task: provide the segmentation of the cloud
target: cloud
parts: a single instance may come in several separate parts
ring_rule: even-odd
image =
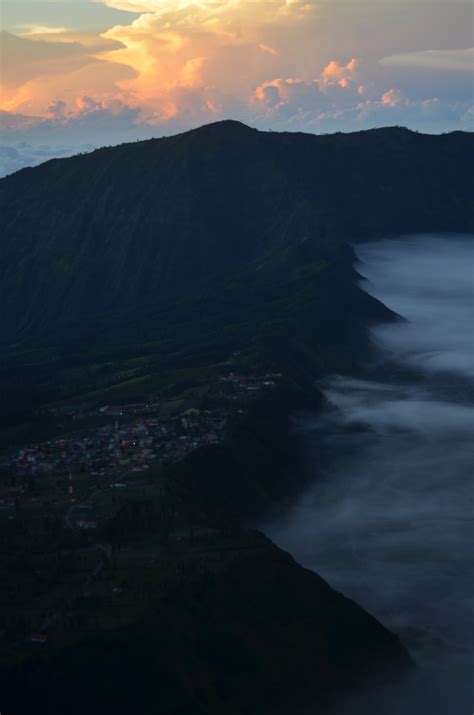
[[[117,43],[104,38],[94,47],[87,47],[76,41],[57,41],[58,35],[54,35],[54,41],[43,38],[39,40],[14,36],[9,33],[2,33],[3,57],[1,80],[1,109],[15,113],[47,116],[49,107],[52,101],[64,101],[69,106],[73,106],[78,95],[85,94],[91,85],[96,95],[104,97],[118,95],[118,81],[134,76],[131,67],[105,62],[96,53],[100,45],[102,51],[111,47],[120,47]]]
[[[331,109],[335,111],[343,106],[359,101],[360,87],[358,83],[360,61],[354,58],[344,65],[333,60],[325,66],[319,78],[308,81],[301,78],[279,78],[264,82],[256,88],[252,99],[254,106],[262,107],[266,116],[278,114],[283,114],[287,117],[294,115],[313,117],[317,116],[319,112]]]
[[[57,100],[50,105],[49,104],[48,110],[48,114],[50,118],[55,119],[65,119],[67,110],[67,106],[65,102],[61,100]]]
[[[114,49],[118,49],[122,46],[118,42],[104,37],[96,33],[88,32],[77,32],[65,29],[60,32],[44,32],[37,34],[22,34],[18,36],[20,39],[44,43],[48,43],[79,46],[83,54],[89,57]],[[42,45],[44,52],[48,49]]]
[[[56,145],[43,145],[34,146],[26,142],[19,142],[11,146],[0,144],[0,177],[5,176],[25,167],[35,166],[53,158],[58,158],[67,157],[82,151],[91,151],[94,147],[86,144],[75,147]]]
[[[291,16],[301,17],[313,9],[314,3],[310,0],[273,0],[269,2],[256,2],[252,0],[197,0],[147,0],[99,0],[109,7],[130,12],[149,14],[168,18],[172,15],[179,13],[182,18],[191,18],[194,24],[196,17],[201,17],[207,14],[215,18],[219,15],[229,15],[241,11],[274,17]]]
[[[430,132],[443,122],[446,129],[456,126],[468,129],[474,118],[472,110],[472,92],[454,94],[455,99],[442,99],[435,94],[422,93],[436,90],[437,86],[415,86],[406,91],[400,86],[387,86],[387,82],[398,78],[387,77],[378,63],[371,63],[360,58],[352,58],[345,63],[335,59],[328,62],[318,77],[308,80],[301,78],[278,78],[265,81],[258,86],[252,98],[252,104],[257,111],[256,122],[269,123],[278,127],[284,123],[294,128],[312,131],[338,128],[345,130],[390,124],[403,124]]]
[[[308,456],[308,476],[314,475],[309,487],[288,513],[263,527],[273,540],[296,557],[304,566],[316,570],[333,586],[361,604],[401,637],[418,663],[422,674],[389,693],[371,692],[370,703],[357,701],[344,712],[359,713],[383,712],[387,715],[458,712],[468,711],[472,692],[473,631],[472,488],[472,433],[474,429],[472,315],[473,238],[416,236],[358,246],[357,253],[363,261],[361,268],[371,279],[371,292],[394,310],[401,312],[411,321],[385,327],[378,366],[367,372],[365,380],[334,376],[321,384],[327,405],[310,419],[298,421]],[[426,358],[434,352],[439,357],[435,365]],[[393,370],[393,359],[402,369]]]
[[[344,130],[387,124],[409,123],[413,126],[422,121],[426,130],[439,119],[461,122],[464,114],[466,123],[470,117],[470,103],[460,102],[451,105],[440,101],[438,97],[411,97],[397,87],[383,87],[384,77],[354,57],[345,64],[332,59],[324,68],[319,77],[309,81],[298,78],[279,78],[264,82],[257,87],[252,99],[256,121],[278,126],[285,123],[297,128],[316,131],[339,127]]]
[[[140,109],[129,107],[118,100],[96,100],[89,96],[85,95],[77,98],[75,109],[69,110],[62,101],[53,102],[49,107],[49,115],[45,117],[32,117],[0,111],[0,124],[2,131],[2,137],[0,145],[0,175],[5,175],[29,165],[36,165],[50,158],[68,156],[105,145],[117,144],[127,140],[146,139],[156,135],[156,129],[140,121]]]
[[[172,6],[174,10],[188,6],[192,6],[193,2],[182,2],[179,0],[175,0],[170,2],[158,0],[101,0],[108,7],[129,12],[148,13],[157,13],[166,11],[166,7],[170,8]],[[205,3],[206,5],[212,3]]]
[[[71,23],[65,17],[55,19],[50,15],[30,17],[38,22],[23,23],[24,36],[3,35],[6,60],[3,68],[0,107],[14,117],[2,121],[7,143],[20,133],[28,144],[40,139],[50,145],[49,135],[59,131],[62,144],[83,142],[87,126],[92,133],[88,140],[97,145],[104,138],[103,122],[110,118],[113,138],[123,141],[156,133],[168,133],[229,116],[262,128],[320,131],[344,130],[398,123],[430,131],[470,127],[473,119],[471,82],[465,68],[469,58],[467,49],[444,49],[438,24],[445,23],[445,42],[454,36],[449,22],[464,43],[465,13],[461,0],[450,13],[438,0],[427,0],[433,20],[427,23],[419,8],[396,0],[375,4],[370,0],[343,4],[321,0],[106,0],[94,4],[119,22],[100,34],[64,28]],[[448,73],[435,69],[440,63],[452,70]],[[426,48],[440,46],[436,52]]]
[[[71,43],[66,45],[55,42],[41,42],[19,37],[3,31],[1,35],[2,47],[2,65],[1,82],[9,88],[16,89],[25,82],[45,74],[51,75],[63,73],[67,71],[74,71],[83,62],[84,51],[79,44]]]
[[[474,69],[474,48],[466,48],[468,49],[446,50],[429,50],[410,52],[383,57],[380,61],[381,66],[427,69],[445,71],[466,72],[472,73]]]
[[[189,88],[202,93],[218,91],[222,97],[232,94],[241,98],[248,97],[257,85],[267,77],[269,72],[276,69],[279,56],[278,41],[284,30],[290,33],[293,23],[301,29],[303,18],[309,17],[313,7],[307,3],[284,1],[250,3],[243,0],[189,2],[185,0],[166,2],[155,0],[133,3],[113,0],[113,7],[140,7],[144,13],[129,25],[113,27],[103,36],[120,42],[124,48],[102,56],[112,63],[117,61],[132,67],[136,75],[134,79],[120,83],[121,88],[133,95],[144,106],[148,106],[162,113],[165,95],[173,106],[172,96],[176,89]]]
[[[4,111],[5,110],[0,110],[0,127],[5,134],[26,132],[46,122],[43,117],[33,116],[27,116]]]
[[[470,378],[474,378],[474,363],[473,359],[474,341],[472,333],[474,291],[473,286],[473,274],[474,248],[469,240],[454,236],[439,238],[418,236],[405,239],[399,242],[388,240],[380,242],[377,247],[365,246],[358,247],[358,255],[362,262],[360,272],[370,280],[364,287],[367,291],[375,295],[397,312],[407,318],[408,322],[396,324],[391,331],[384,326],[377,327],[374,334],[377,340],[393,359],[429,373],[447,370]],[[449,266],[449,280],[441,280],[445,274],[445,266]]]
[[[130,23],[113,26],[100,36],[86,33],[59,32],[60,28],[49,25],[39,26],[40,34],[8,40],[17,43],[17,53],[23,56],[13,63],[13,88],[7,94],[2,108],[19,113],[48,115],[49,108],[54,101],[65,101],[69,108],[75,105],[77,96],[89,95],[96,99],[115,98],[133,107],[140,107],[144,121],[159,123],[177,118],[181,106],[188,116],[205,119],[210,113],[226,115],[237,106],[246,106],[249,122],[257,105],[255,97],[273,92],[265,86],[280,84],[280,114],[291,115],[291,107],[296,101],[298,114],[311,112],[310,97],[314,99],[313,113],[333,110],[340,118],[347,109],[350,93],[375,102],[388,91],[404,89],[395,83],[383,86],[380,77],[386,62],[393,68],[393,58],[410,55],[395,54],[381,63],[370,57],[379,39],[386,45],[389,21],[398,22],[398,0],[390,0],[390,9],[375,8],[380,31],[367,37],[371,20],[364,0],[360,9],[346,8],[352,31],[342,24],[340,10],[326,0],[274,0],[270,2],[256,2],[248,0],[106,0],[101,4],[130,14]],[[357,37],[367,57],[362,61],[347,53],[347,38]],[[344,60],[327,54],[328,39],[339,46]],[[422,98],[440,97],[438,91]]]
[[[383,106],[390,107],[395,107],[401,103],[402,103],[403,99],[400,91],[395,89],[390,89],[381,96],[380,102]]]
[[[17,26],[24,37],[46,35],[63,34],[69,32],[68,28],[63,27],[46,25],[30,24],[25,24]]]
[[[322,75],[322,80],[330,82],[334,81],[338,82],[341,86],[347,86],[347,81],[353,81],[354,79],[360,63],[358,59],[353,58],[345,65],[339,64],[336,60],[332,60],[324,69]]]

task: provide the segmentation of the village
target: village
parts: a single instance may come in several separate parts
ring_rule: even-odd
[[[54,406],[59,418],[66,412],[76,429],[53,439],[26,445],[3,458],[0,464],[0,546],[1,568],[10,574],[1,598],[4,617],[0,630],[7,648],[36,649],[52,642],[59,643],[80,635],[83,629],[67,624],[80,617],[90,630],[96,621],[105,624],[111,619],[134,617],[146,586],[127,586],[130,571],[151,548],[151,572],[146,571],[146,577],[156,579],[159,592],[193,572],[201,562],[211,565],[223,549],[230,557],[234,552],[227,536],[216,536],[196,527],[181,510],[178,499],[167,480],[166,468],[179,462],[194,450],[222,442],[234,420],[245,414],[257,395],[278,385],[282,374],[243,375],[234,371],[215,376],[206,386],[206,399],[190,401],[181,399],[180,388],[147,401],[100,405],[83,404]],[[135,504],[149,505],[158,531],[151,546],[140,542],[121,549],[108,527],[122,510],[133,509]],[[93,594],[103,604],[92,619],[82,607]],[[159,559],[162,568],[157,573],[154,559]],[[131,525],[118,527],[125,532]]]
[[[104,406],[101,413],[110,417],[110,424],[98,428],[91,436],[64,438],[34,445],[20,450],[7,464],[19,476],[47,474],[80,474],[86,472],[95,477],[114,479],[130,472],[134,473],[147,471],[152,463],[168,464],[183,457],[191,450],[205,444],[219,442],[227,421],[227,411],[223,409],[201,411],[195,408],[188,409],[166,420],[160,420],[146,413],[149,409],[145,404],[142,415],[138,405],[133,405],[137,415],[130,420],[128,406],[118,407]]]
[[[125,490],[140,483],[140,479],[150,480],[150,474],[160,468],[179,461],[192,451],[204,446],[217,444],[223,440],[231,416],[245,412],[247,402],[262,390],[268,390],[275,386],[281,378],[281,374],[271,373],[259,376],[247,376],[232,372],[221,376],[208,388],[214,403],[211,407],[189,406],[182,410],[169,411],[169,403],[161,400],[117,405],[64,407],[79,427],[73,434],[44,442],[27,445],[0,462],[1,473],[9,476],[6,485],[4,479],[0,495],[0,510],[12,511],[29,502],[46,499],[45,504],[71,504],[84,509],[91,494],[108,489]],[[97,518],[89,518],[68,519],[68,525],[81,529],[97,529]],[[88,424],[92,418],[102,423],[92,430],[81,430],[82,423]],[[180,405],[179,401],[173,400],[172,405]]]

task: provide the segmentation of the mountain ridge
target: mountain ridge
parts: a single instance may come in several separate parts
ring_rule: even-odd
[[[419,137],[456,136],[473,136],[474,132],[466,130],[456,130],[435,134],[414,130],[402,125],[390,125],[352,131],[341,131],[318,133],[312,133],[301,131],[279,130],[260,130],[239,120],[231,119],[224,119],[180,132],[175,134],[159,136],[133,141],[129,141],[118,144],[100,146],[89,151],[82,152],[66,157],[51,158],[38,165],[23,167],[1,178],[0,181],[23,172],[34,171],[49,164],[64,162],[79,157],[92,155],[113,150],[119,147],[133,147],[139,144],[148,145],[158,142],[186,137],[202,136],[204,133],[216,130],[233,131],[234,137],[238,131],[243,135],[252,132],[262,134],[270,134],[280,136],[327,137],[367,135],[375,136],[379,133],[390,133],[394,135],[405,136],[415,135]]]
[[[251,272],[256,285],[281,281],[288,251],[299,266],[338,263],[345,243],[393,233],[439,230],[468,231],[472,226],[470,180],[474,150],[474,134],[421,135],[396,127],[349,134],[321,135],[261,132],[229,119],[175,136],[108,148],[22,170],[0,181],[0,204],[4,228],[0,249],[0,301],[3,305],[2,341],[37,337],[72,323],[84,326],[108,315],[140,314],[150,306],[160,308],[198,299],[213,285],[217,292],[242,271]]]
[[[100,534],[114,556],[102,565],[107,588],[101,578],[91,584],[91,597],[57,602],[73,618],[68,631],[51,627],[51,642],[38,657],[11,627],[9,637],[24,659],[16,662],[7,647],[2,682],[8,702],[26,709],[39,700],[54,714],[72,706],[74,712],[129,711],[139,691],[150,704],[150,713],[250,713],[257,707],[261,713],[294,712],[295,706],[327,714],[348,691],[386,678],[409,674],[412,660],[396,636],[246,525],[287,505],[308,477],[292,416],[316,410],[322,399],[316,381],[330,371],[349,371],[358,357],[372,355],[367,326],[396,316],[360,288],[352,242],[402,230],[464,228],[471,222],[466,184],[473,145],[471,136],[423,137],[401,130],[322,137],[261,132],[230,122],[170,138],[112,148],[18,172],[0,182],[4,230],[0,245],[0,297],[4,350],[0,364],[0,436],[12,446],[74,436],[79,429],[94,431],[100,406],[159,400],[160,415],[224,408],[229,417],[223,441],[204,445],[143,475],[128,474],[123,502],[102,476],[80,475],[91,480],[91,515],[101,499]],[[245,392],[239,401],[221,378],[236,373],[244,382],[253,376],[278,376],[272,388]],[[59,528],[54,542],[80,558],[97,539]],[[22,542],[31,552],[36,532],[25,530]],[[100,619],[102,611],[115,614],[105,630]],[[97,699],[91,704],[89,691],[76,685],[88,681]],[[122,622],[129,601],[137,608]],[[19,574],[35,572],[26,560]],[[20,538],[12,532],[10,545]]]

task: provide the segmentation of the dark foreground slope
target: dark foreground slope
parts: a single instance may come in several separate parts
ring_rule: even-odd
[[[2,706],[10,714],[33,712],[41,702],[41,715],[115,713],[119,715],[137,712],[153,715],[263,715],[270,713],[293,715],[301,707],[310,704],[313,715],[322,715],[338,702],[338,695],[368,684],[374,687],[389,675],[406,671],[411,664],[396,638],[358,606],[331,589],[319,576],[298,566],[289,555],[279,551],[259,533],[249,533],[244,537],[226,536],[226,547],[233,550],[229,560],[210,538],[207,549],[213,555],[205,570],[196,566],[185,587],[164,596],[157,591],[148,596],[141,622],[94,636],[71,647],[44,655],[26,667],[10,666],[0,671]]]
[[[471,227],[470,192],[474,136],[461,132],[440,136],[427,136],[396,128],[327,136],[262,133],[235,122],[223,122],[173,137],[114,147],[20,171],[0,181],[0,203],[3,228],[0,249],[1,341],[6,342],[69,330],[69,335],[118,320],[123,331],[123,321],[149,323],[150,311],[183,305],[212,291],[219,294],[232,278],[240,277],[260,290],[274,281],[274,272],[290,263],[297,266],[333,261],[337,254],[335,245],[343,241],[411,231],[465,231]]]
[[[188,458],[133,484],[118,499],[105,478],[93,478],[93,494],[82,493],[75,517],[81,515],[81,504],[89,503],[88,518],[92,518],[97,501],[112,514],[92,536],[66,526],[67,519],[54,524],[35,521],[28,500],[21,497],[14,521],[0,520],[0,562],[5,585],[1,592],[0,689],[4,711],[17,715],[34,710],[39,701],[44,715],[145,712],[154,715],[289,715],[308,704],[315,715],[327,715],[329,706],[337,709],[340,696],[396,678],[411,670],[410,660],[399,640],[382,625],[311,572],[304,569],[257,532],[241,527],[245,518],[282,502],[300,478],[297,441],[289,436],[288,411],[314,403],[318,392],[308,384],[301,391],[282,385],[257,399],[231,428],[223,443],[191,452]],[[35,512],[42,502],[43,521],[50,521],[51,497],[61,499],[58,489],[42,500],[43,487],[37,484],[33,492]]]

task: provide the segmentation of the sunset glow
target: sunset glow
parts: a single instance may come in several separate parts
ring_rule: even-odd
[[[100,144],[103,140],[102,122],[111,124],[108,132],[114,141],[172,132],[230,116],[263,128],[321,131],[348,130],[387,124],[403,124],[430,132],[470,127],[473,115],[470,37],[471,5],[463,0],[427,0],[409,4],[401,0],[368,1],[290,0],[109,0],[44,3],[33,0],[19,3],[6,0],[4,15],[0,105],[6,142],[22,139],[51,141],[53,129],[56,142]]]

